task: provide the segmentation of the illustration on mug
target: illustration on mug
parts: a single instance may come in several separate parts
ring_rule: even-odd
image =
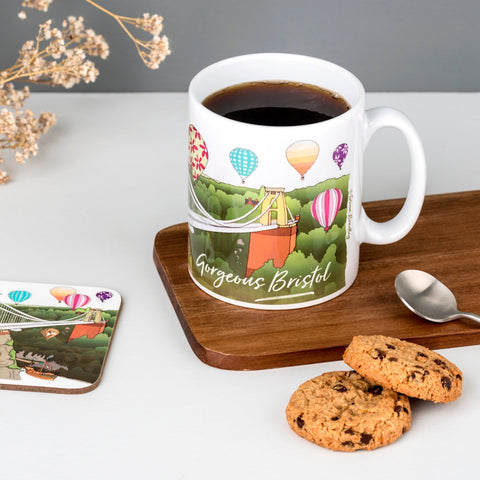
[[[191,125],[190,132],[189,257],[189,269],[196,282],[218,295],[240,303],[263,305],[277,305],[302,303],[330,295],[345,286],[345,271],[347,256],[346,235],[349,194],[349,174],[288,191],[284,188],[265,185],[258,189],[246,187],[246,181],[261,161],[253,151],[241,146],[230,151],[230,163],[239,176],[242,185],[233,185],[213,179],[204,173],[208,160],[208,150],[199,132]],[[301,140],[286,148],[285,158],[303,180],[318,157],[320,147],[313,140]],[[348,152],[348,147],[343,143],[342,164]],[[203,166],[199,172],[198,164]]]

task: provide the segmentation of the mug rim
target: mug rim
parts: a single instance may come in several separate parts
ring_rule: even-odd
[[[359,109],[363,111],[364,107],[365,89],[361,81],[351,72],[345,68],[335,63],[319,58],[311,56],[297,54],[276,52],[264,52],[241,55],[227,58],[213,63],[200,70],[191,80],[188,89],[189,100],[194,102],[201,110],[203,115],[209,115],[233,125],[240,125],[257,129],[261,128],[266,129],[299,129],[312,126],[321,127],[331,126],[335,123],[342,122],[355,115]],[[305,61],[304,62],[321,64],[335,70],[348,78],[355,89],[357,97],[355,102],[353,103],[346,99],[350,106],[347,111],[335,117],[323,121],[300,125],[282,126],[251,124],[228,118],[214,112],[206,107],[202,103],[207,97],[200,98],[197,90],[200,83],[204,81],[204,77],[210,74],[218,68],[242,61],[261,59],[263,57],[278,58],[283,57],[284,59],[288,58]],[[249,81],[259,81],[266,80],[264,77]],[[341,96],[345,98],[345,96],[342,92],[338,92]],[[226,86],[234,85],[237,83],[233,82]],[[289,81],[291,79],[286,78],[281,80]],[[327,88],[325,86],[317,85],[323,88]],[[219,89],[215,89],[211,94]]]

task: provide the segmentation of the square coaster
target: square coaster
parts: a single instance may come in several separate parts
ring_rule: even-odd
[[[121,306],[121,295],[113,289],[99,287],[7,281],[0,281],[0,389],[34,391],[43,391],[57,393],[83,393],[93,390],[100,382]]]

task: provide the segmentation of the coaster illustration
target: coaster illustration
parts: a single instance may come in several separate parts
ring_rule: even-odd
[[[6,281],[0,281],[0,389],[6,389],[63,393],[83,393],[93,390],[99,383],[102,375],[121,305],[121,297],[117,291],[108,288]]]

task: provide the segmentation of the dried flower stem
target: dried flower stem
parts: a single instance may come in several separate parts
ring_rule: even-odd
[[[159,65],[171,52],[168,38],[165,36],[160,37],[159,35],[163,28],[162,22],[163,18],[157,14],[151,15],[146,12],[142,18],[137,18],[123,16],[113,13],[92,0],[85,0],[85,1],[116,20],[120,26],[134,43],[140,57],[147,67],[153,69],[158,69]],[[148,41],[143,41],[134,36],[126,26],[125,24],[130,24],[147,32],[152,34],[152,40]]]
[[[0,71],[0,163],[3,162],[3,151],[9,149],[14,151],[17,162],[22,163],[38,153],[38,138],[56,123],[55,115],[51,113],[42,113],[36,119],[32,111],[24,108],[26,99],[31,95],[27,86],[22,90],[16,90],[11,82],[16,80],[69,88],[81,81],[88,83],[95,81],[99,73],[94,64],[88,57],[100,56],[103,60],[109,56],[109,47],[102,35],[97,35],[92,29],[85,29],[83,17],[68,17],[62,24],[61,29],[52,26],[52,20],[48,20],[40,25],[36,40],[25,42],[19,52],[19,57],[11,67]],[[89,4],[115,19],[128,36],[134,43],[140,57],[147,67],[155,70],[170,52],[168,37],[159,35],[163,28],[163,18],[156,14],[143,13],[143,17],[127,17],[115,14],[92,0],[84,0]],[[22,7],[46,12],[53,0],[23,0]],[[153,35],[149,41],[140,40],[132,34],[126,25],[131,25]],[[0,184],[5,182],[10,178],[6,172],[0,170]],[[24,10],[18,14],[21,19],[27,18]]]

